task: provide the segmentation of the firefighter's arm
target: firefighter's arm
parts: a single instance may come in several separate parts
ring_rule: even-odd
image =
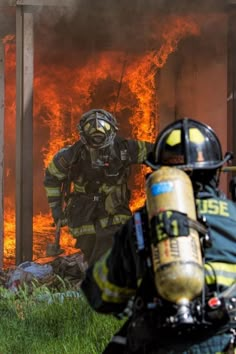
[[[133,223],[132,225],[132,218],[122,229],[115,234],[113,246],[104,256],[91,267],[87,271],[86,276],[81,287],[89,303],[97,312],[118,314],[123,311],[131,297],[135,294],[137,287],[136,268],[136,264],[132,247],[132,233]]]
[[[68,174],[68,169],[69,163],[66,158],[65,153],[65,148],[56,154],[53,159],[49,164],[45,171],[44,180],[44,185],[49,206],[51,209],[52,215],[55,223],[57,223],[59,219],[64,220],[63,211],[63,186],[67,180]]]
[[[141,164],[145,163],[145,161],[150,153],[153,151],[154,145],[155,144],[150,143],[150,142],[138,140],[134,140],[130,139],[131,140],[127,140],[127,148],[129,153],[130,161],[133,164]]]

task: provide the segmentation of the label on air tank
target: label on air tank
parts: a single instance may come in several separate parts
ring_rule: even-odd
[[[168,193],[173,191],[174,187],[173,183],[171,182],[166,182],[167,181],[163,182],[157,183],[152,184],[151,189],[150,187],[151,193],[151,195],[154,196],[154,197],[164,193]]]

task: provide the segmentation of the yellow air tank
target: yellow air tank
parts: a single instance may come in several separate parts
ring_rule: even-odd
[[[168,213],[176,211],[186,214],[191,219],[196,220],[196,213],[194,195],[191,181],[188,175],[182,170],[172,167],[162,167],[151,174],[146,181],[147,207],[149,222],[152,223],[152,238],[155,242],[152,245],[152,254],[155,277],[155,282],[158,292],[163,299],[177,304],[183,309],[179,311],[185,312],[184,308],[188,308],[189,302],[202,292],[204,281],[204,276],[200,242],[198,232],[190,227],[188,236],[177,235],[177,237],[169,237],[168,234],[161,234],[160,227],[160,222],[155,224],[155,217],[162,214],[165,210]]]

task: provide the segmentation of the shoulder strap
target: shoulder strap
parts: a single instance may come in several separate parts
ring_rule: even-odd
[[[68,170],[68,174],[67,178],[63,183],[63,187],[64,199],[67,204],[67,202],[71,194],[71,190],[72,174],[72,168],[75,163],[77,163],[80,157],[80,154],[79,154],[81,147],[82,149],[83,144],[81,140],[78,140],[74,145],[74,150],[71,161],[70,162]]]
[[[79,141],[77,141],[74,145],[74,151],[70,164],[70,169],[72,165],[77,162],[80,156],[80,153],[79,153],[83,145],[84,145],[80,139]]]

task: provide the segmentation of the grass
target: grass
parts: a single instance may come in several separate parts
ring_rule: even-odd
[[[112,336],[121,326],[122,322],[109,315],[103,315],[95,313],[89,306],[83,296],[73,296],[79,294],[65,289],[65,292],[56,293],[42,286],[39,290],[36,286],[30,294],[27,288],[21,288],[16,294],[0,287],[0,354],[84,354],[100,354]]]

